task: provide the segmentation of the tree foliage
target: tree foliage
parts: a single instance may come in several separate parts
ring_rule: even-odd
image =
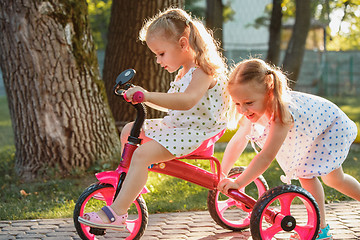
[[[360,0],[341,0],[339,1],[331,1],[329,4],[330,9],[332,9],[330,14],[331,20],[336,20],[338,24],[334,25],[327,37],[327,49],[337,51],[360,50]]]
[[[87,0],[88,5],[89,19],[93,37],[95,44],[97,49],[105,49],[107,42],[108,27],[110,20],[110,19],[112,0]]]
[[[327,35],[326,48],[328,50],[334,51],[359,50],[360,48],[360,0],[315,0],[311,2],[312,21],[326,26]],[[296,10],[295,0],[283,0],[281,4],[283,17],[281,22],[286,23],[289,19],[294,18]],[[268,4],[264,10],[264,14],[256,19],[254,23],[248,24],[251,26],[257,28],[270,25],[270,21],[273,4]]]

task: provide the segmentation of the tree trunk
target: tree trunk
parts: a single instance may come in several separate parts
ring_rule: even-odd
[[[0,62],[7,94],[12,123],[14,131],[16,152],[16,169],[19,175],[26,180],[35,178],[47,173],[50,167],[61,173],[68,173],[77,169],[83,169],[87,168],[96,161],[107,161],[120,147],[115,127],[106,99],[104,87],[99,75],[97,60],[88,26],[87,13],[87,5],[85,0],[74,1],[66,0],[43,1],[39,0],[1,0],[0,5],[0,30],[2,34],[0,41]]]
[[[287,48],[283,64],[284,71],[288,72],[288,77],[292,80],[289,87],[294,88],[300,71],[305,49],[306,40],[310,26],[311,20],[311,0],[296,0],[296,14],[295,23],[293,29],[292,35]]]
[[[103,74],[103,78],[105,83],[110,107],[117,124],[120,128],[124,123],[134,120],[135,113],[134,109],[130,107],[113,94],[113,88],[117,75],[129,68],[135,69],[137,73],[134,79],[133,83],[137,85],[141,86],[150,91],[154,91],[167,92],[170,82],[175,76],[160,68],[162,67],[157,63],[153,53],[147,48],[146,44],[142,44],[138,39],[139,32],[145,19],[149,18],[161,11],[170,6],[182,6],[182,0],[135,1],[118,0],[113,1],[109,28],[108,43],[106,49]],[[163,116],[163,113],[153,109],[148,108],[148,117],[154,118]]]
[[[206,27],[212,30],[213,32],[214,39],[215,39],[220,43],[220,47],[222,48],[223,38],[223,7],[222,0],[207,0],[206,3],[206,14],[205,18],[206,22]]]
[[[268,48],[267,57],[266,61],[275,65],[278,65],[280,56],[281,31],[282,23],[282,8],[281,6],[282,0],[273,0],[273,4],[271,17],[269,31],[270,32]]]

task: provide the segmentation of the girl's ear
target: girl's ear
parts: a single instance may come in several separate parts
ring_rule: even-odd
[[[273,99],[274,95],[274,89],[272,88],[273,89],[269,89],[268,88],[267,93],[269,99]]]
[[[183,37],[180,38],[179,41],[180,46],[182,50],[187,50],[189,46],[189,42],[187,38],[183,36]]]

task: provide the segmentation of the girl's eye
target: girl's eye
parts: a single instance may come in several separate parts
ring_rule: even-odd
[[[244,104],[248,105],[252,105],[254,103],[252,102],[247,102]]]
[[[160,53],[159,56],[164,56],[164,53]]]

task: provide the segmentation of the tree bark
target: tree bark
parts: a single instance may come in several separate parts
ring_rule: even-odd
[[[269,38],[269,45],[268,43],[269,48],[268,49],[266,61],[271,64],[278,65],[280,56],[281,33],[282,23],[282,8],[281,6],[282,0],[273,0],[273,4],[270,23],[269,30],[270,33]]]
[[[183,0],[168,0],[146,1],[136,1],[119,0],[113,1],[109,28],[108,43],[106,48],[103,74],[103,78],[106,86],[106,90],[110,107],[118,127],[123,126],[125,122],[134,121],[135,111],[113,94],[113,88],[117,75],[129,68],[135,69],[137,73],[134,79],[133,84],[141,86],[150,91],[166,92],[174,76],[161,68],[157,63],[153,53],[147,48],[146,44],[142,44],[138,39],[139,32],[145,19],[149,18],[168,7],[173,6],[183,7]],[[148,117],[153,118],[162,117],[163,113],[148,107]]]
[[[305,49],[306,40],[310,26],[311,20],[311,0],[296,0],[296,12],[295,23],[293,28],[293,32],[286,51],[284,59],[283,64],[284,71],[288,73],[288,77],[292,80],[289,87],[294,88],[300,71]]]
[[[39,0],[1,0],[0,5],[0,30],[2,34],[0,41],[0,62],[7,94],[10,113],[15,137],[16,157],[16,170],[23,179],[30,180],[45,174],[52,168],[61,173],[68,173],[78,169],[85,169],[97,161],[108,161],[120,147],[113,119],[106,101],[106,95],[103,84],[99,76],[98,64],[88,24],[87,13],[87,5],[85,0],[72,1],[64,0],[43,1]]]
[[[206,22],[206,27],[212,30],[213,32],[214,39],[218,41],[220,45],[221,49],[222,48],[223,38],[223,7],[222,0],[207,0],[206,3],[206,14],[205,18]]]

